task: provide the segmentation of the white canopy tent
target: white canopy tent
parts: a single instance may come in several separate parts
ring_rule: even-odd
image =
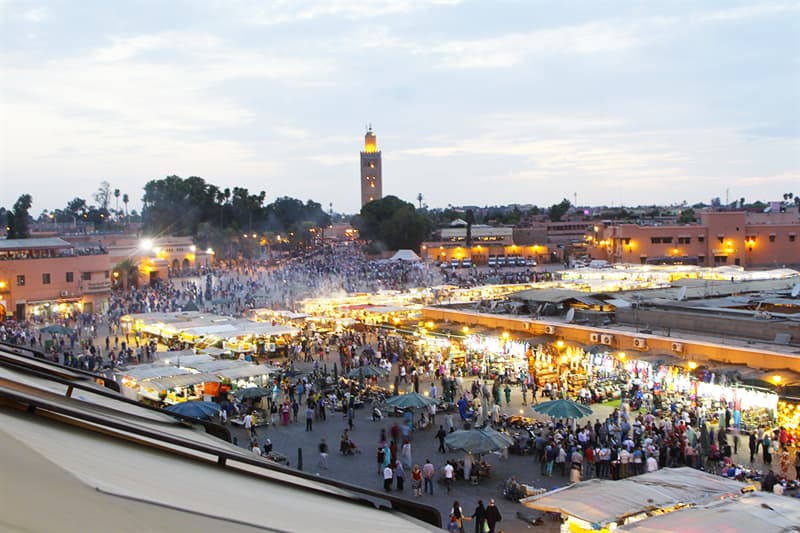
[[[422,260],[413,250],[407,249],[399,250],[390,258],[390,261],[401,261],[418,262]]]

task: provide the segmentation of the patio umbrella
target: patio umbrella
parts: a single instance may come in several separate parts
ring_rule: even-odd
[[[414,409],[429,406],[435,403],[435,400],[418,393],[410,393],[390,397],[386,399],[385,403],[388,405],[403,409]]]
[[[270,395],[271,391],[265,388],[261,387],[248,387],[250,388],[239,389],[234,392],[234,397],[240,400],[251,399],[255,399]]]
[[[165,407],[163,410],[195,418],[210,418],[219,414],[220,408],[218,404],[212,402],[200,401],[188,401],[178,403]]]
[[[60,325],[54,324],[56,325],[49,325],[41,328],[39,332],[51,334],[65,335],[69,335],[73,333],[73,330]]]
[[[480,455],[507,448],[515,442],[510,435],[498,432],[488,427],[480,429],[460,430],[452,432],[445,437],[445,443],[449,448],[461,450],[470,453]]]
[[[353,368],[348,372],[347,377],[352,379],[361,378],[370,378],[374,376],[378,377],[382,377],[387,376],[388,372],[382,368],[369,365],[367,366],[357,367]]]
[[[579,418],[593,414],[592,409],[571,400],[554,400],[535,405],[532,408],[534,411],[554,418]]]

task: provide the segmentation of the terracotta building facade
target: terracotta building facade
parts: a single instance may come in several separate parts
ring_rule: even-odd
[[[700,224],[669,225],[605,224],[586,237],[590,242],[589,253],[592,258],[622,263],[660,263],[693,264],[712,267],[717,266],[768,267],[795,266],[800,264],[800,219],[797,207],[791,207],[781,212],[753,213],[740,210],[734,211],[705,211],[700,213]]]

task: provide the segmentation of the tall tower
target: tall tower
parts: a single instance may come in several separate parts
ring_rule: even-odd
[[[361,175],[361,203],[362,207],[369,202],[382,198],[382,179],[381,152],[377,150],[376,136],[372,130],[370,125],[365,135],[365,145],[364,150],[360,152]]]

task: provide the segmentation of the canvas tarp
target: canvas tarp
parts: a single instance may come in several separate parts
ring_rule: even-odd
[[[520,500],[528,508],[551,512],[558,512],[600,526],[610,523],[621,523],[626,517],[680,504],[699,504],[731,494],[739,494],[745,485],[740,482],[705,473],[691,468],[664,469],[651,473],[615,481],[594,479],[575,484],[559,490]]]
[[[800,524],[800,506],[795,498],[760,492],[752,492],[739,498],[724,500],[705,507],[690,508],[650,518],[620,527],[617,531],[628,531],[636,533],[670,533],[678,531],[684,533],[705,533],[721,531],[791,531]]]

